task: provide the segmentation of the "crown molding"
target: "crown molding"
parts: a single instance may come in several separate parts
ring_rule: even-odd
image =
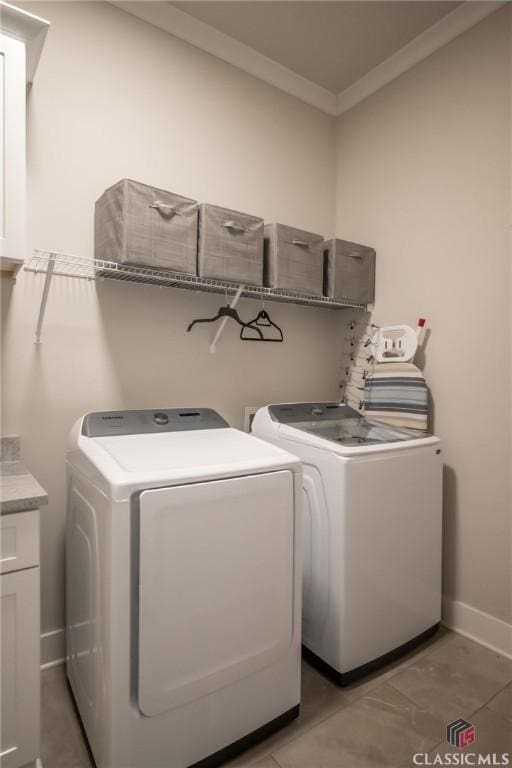
[[[338,95],[298,74],[232,37],[197,19],[166,2],[154,3],[141,0],[110,0],[111,4],[205,51],[214,56],[332,116],[339,116],[387,84],[506,4],[508,0],[468,0],[412,40]]]
[[[506,4],[507,0],[479,2],[471,0],[455,9],[415,38],[338,95],[336,115],[342,114],[414,66],[498,9]]]
[[[312,82],[237,40],[165,2],[154,3],[112,0],[111,4],[205,51],[247,73],[331,115],[336,115],[336,94]]]

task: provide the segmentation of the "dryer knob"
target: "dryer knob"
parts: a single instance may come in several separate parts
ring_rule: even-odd
[[[322,415],[323,413],[323,409],[319,407],[313,407],[311,410],[312,414],[317,415]]]
[[[162,412],[156,412],[153,417],[153,420],[157,425],[162,426],[168,424],[169,420],[168,416],[166,413]]]

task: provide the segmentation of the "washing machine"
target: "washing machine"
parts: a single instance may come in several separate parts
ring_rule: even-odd
[[[440,442],[437,437],[411,430],[398,429],[372,422],[345,404],[322,402],[270,405],[257,411],[252,424],[253,433],[297,455],[303,463],[304,555],[303,596],[303,648],[305,657],[327,673],[340,685],[345,685],[418,644],[436,631],[441,620],[442,464]]]
[[[294,456],[255,437],[233,429],[213,410],[191,408],[89,413],[72,428],[67,456],[68,490],[67,548],[67,675],[97,768],[179,768],[217,765],[297,716],[300,702],[301,530],[301,464]]]

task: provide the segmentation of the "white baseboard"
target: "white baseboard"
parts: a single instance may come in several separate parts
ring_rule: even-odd
[[[442,622],[445,626],[494,651],[507,658],[512,659],[512,625],[504,621],[483,612],[473,607],[445,596],[442,605]]]
[[[66,659],[66,647],[65,628],[60,628],[41,634],[41,668],[46,669],[64,663]]]

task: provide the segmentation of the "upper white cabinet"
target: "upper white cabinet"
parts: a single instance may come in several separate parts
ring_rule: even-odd
[[[2,272],[14,275],[23,263],[26,256],[26,95],[27,84],[32,82],[49,24],[45,20],[2,2],[0,8],[0,266]]]
[[[0,72],[2,76],[0,97],[2,106],[2,117],[0,131],[0,167],[3,181],[0,185],[0,253],[2,270],[15,271],[18,264],[22,265],[26,252],[26,172],[25,121],[25,45],[20,41],[3,34],[0,37]]]

